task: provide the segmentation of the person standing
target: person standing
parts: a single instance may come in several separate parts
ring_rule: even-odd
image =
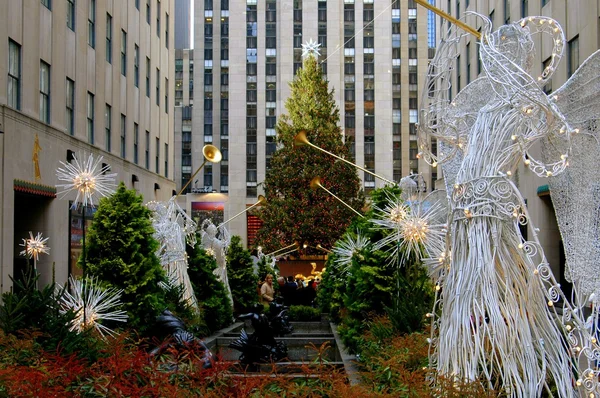
[[[273,280],[273,275],[269,274],[265,277],[265,281],[261,287],[260,291],[260,295],[261,301],[264,304],[268,304],[273,301],[274,297]]]

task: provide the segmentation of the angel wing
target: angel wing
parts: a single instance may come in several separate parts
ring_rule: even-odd
[[[588,58],[573,75],[552,97],[554,103],[566,119],[571,128],[578,129],[578,133],[571,135],[571,154],[568,159],[569,165],[564,172],[549,179],[550,192],[564,246],[567,266],[566,275],[567,279],[575,283],[578,291],[586,298],[593,293],[600,298],[600,225],[600,174],[598,170],[600,155],[600,50]],[[542,144],[542,155],[544,160],[555,159],[562,154],[568,153],[569,142],[550,135]]]

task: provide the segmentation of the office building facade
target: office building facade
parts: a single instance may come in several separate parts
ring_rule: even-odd
[[[256,202],[272,156],[277,147],[275,127],[279,116],[286,113],[285,102],[290,94],[289,84],[302,64],[302,45],[312,39],[321,44],[319,60],[340,111],[340,123],[356,163],[388,179],[398,180],[411,172],[422,173],[429,189],[436,176],[425,163],[417,159],[416,124],[418,120],[418,104],[429,57],[433,53],[427,36],[435,34],[435,29],[428,30],[429,11],[410,1],[336,0],[247,0],[239,1],[217,0],[195,0],[194,81],[196,85],[193,114],[192,170],[202,163],[202,146],[209,143],[219,147],[223,154],[223,161],[219,164],[205,166],[200,179],[207,191],[216,193],[188,199],[188,210],[191,202],[218,202],[226,218],[239,212]],[[246,241],[249,226],[247,217],[240,217],[229,223],[229,229]],[[382,182],[363,172],[359,172],[365,191],[382,186]]]
[[[173,172],[174,114],[173,109],[174,75],[173,22],[174,0],[102,0],[26,1],[0,0],[0,184],[2,191],[0,198],[0,237],[1,291],[11,289],[10,276],[17,275],[24,265],[20,244],[30,231],[49,237],[50,255],[41,256],[37,264],[42,284],[51,281],[54,262],[56,282],[65,283],[69,274],[80,272],[75,264],[81,250],[82,225],[89,225],[94,210],[69,209],[76,193],[56,197],[56,169],[64,162],[91,154],[110,166],[119,181],[143,194],[144,201],[169,199],[174,191]]]

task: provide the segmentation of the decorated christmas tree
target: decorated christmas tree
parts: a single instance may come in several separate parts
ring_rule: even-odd
[[[300,250],[316,252],[314,248],[319,244],[328,248],[339,238],[356,214],[322,189],[310,190],[310,182],[315,177],[320,177],[322,185],[358,212],[364,207],[364,198],[360,189],[360,181],[356,169],[328,155],[308,146],[293,147],[294,137],[303,130],[310,142],[343,158],[350,158],[349,147],[343,142],[343,134],[339,125],[339,111],[333,99],[333,90],[329,90],[327,81],[323,79],[321,68],[314,56],[309,54],[294,81],[290,84],[291,94],[286,103],[287,114],[281,115],[276,126],[278,149],[273,155],[263,186],[268,203],[257,212],[263,224],[257,235],[256,246],[262,246],[267,253],[289,245],[294,242],[308,243],[309,247]]]

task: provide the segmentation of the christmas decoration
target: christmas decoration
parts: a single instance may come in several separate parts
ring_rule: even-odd
[[[442,375],[462,381],[482,381],[486,387],[514,396],[534,397],[549,389],[547,380],[552,378],[556,395],[563,397],[579,396],[578,387],[592,396],[599,393],[597,360],[600,356],[594,323],[583,318],[584,300],[572,302],[565,296],[553,275],[533,227],[533,239],[525,240],[519,229],[530,220],[523,197],[511,179],[520,160],[540,177],[554,177],[564,172],[572,161],[573,148],[570,143],[580,132],[576,125],[589,127],[598,114],[589,112],[589,105],[598,103],[598,61],[599,53],[594,54],[559,91],[569,99],[562,102],[542,90],[561,58],[565,41],[561,27],[552,19],[545,17],[528,17],[492,32],[492,22],[481,15],[483,22],[479,56],[485,74],[467,86],[450,102],[448,96],[451,69],[458,55],[458,45],[462,37],[454,31],[443,41],[430,65],[427,84],[424,90],[419,129],[420,156],[435,167],[441,164],[447,189],[449,207],[446,251],[439,257],[441,271],[436,286],[436,303],[432,313],[431,365]],[[551,62],[538,77],[531,77],[530,72],[535,52],[532,36],[539,33],[549,35],[553,44]],[[543,140],[554,149],[555,157],[546,157],[544,162],[535,159],[530,150],[533,144]],[[439,154],[429,151],[430,140],[437,140]],[[590,83],[589,91],[575,92]]]
[[[344,158],[350,157],[350,152],[342,140],[343,134],[339,127],[339,112],[333,99],[333,92],[329,90],[315,56],[309,56],[304,61],[303,67],[291,85],[291,94],[286,103],[287,114],[280,115],[276,129],[279,148],[273,155],[263,186],[268,205],[258,209],[257,214],[264,223],[258,234],[254,245],[260,246],[268,253],[290,245],[291,242],[307,242],[311,247],[302,248],[300,253],[320,252],[315,248],[319,243],[324,247],[332,247],[356,214],[335,198],[322,190],[312,191],[309,186],[312,179],[318,176],[323,185],[354,210],[359,211],[363,208],[364,199],[360,190],[360,181],[355,168],[313,149],[309,146],[293,147],[294,138],[300,131],[305,131],[309,140],[319,147]]]
[[[82,332],[87,329],[92,328],[98,331],[104,338],[105,334],[114,335],[114,331],[99,322],[103,320],[126,322],[128,317],[125,311],[115,309],[121,305],[120,298],[122,291],[114,288],[102,289],[96,285],[96,279],[84,280],[76,279],[69,276],[70,292],[66,290],[60,299],[61,307],[59,311],[64,315],[68,310],[72,310],[75,314],[75,318],[71,321],[70,331]]]

